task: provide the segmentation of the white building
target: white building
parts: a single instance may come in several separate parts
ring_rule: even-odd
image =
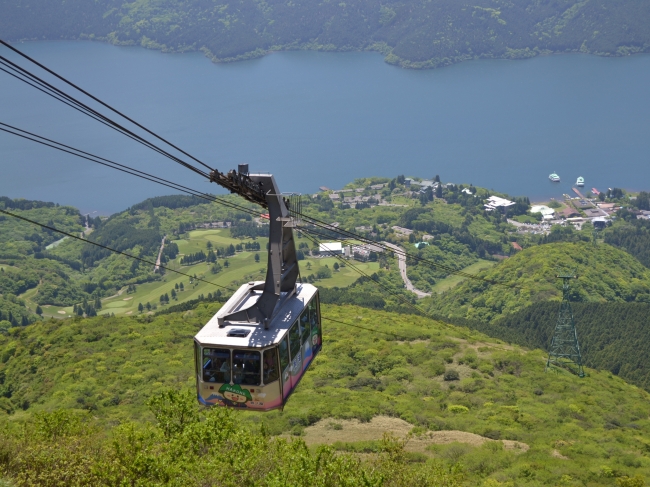
[[[530,212],[533,213],[541,213],[544,220],[549,220],[554,218],[555,214],[555,210],[547,206],[543,205],[534,205],[533,207],[532,205]]]
[[[485,207],[486,211],[493,211],[497,209],[501,210],[501,211],[505,212],[508,207],[515,205],[515,202],[502,198],[495,196],[491,196],[486,200]]]
[[[320,254],[325,255],[339,255],[343,253],[342,243],[338,242],[329,242],[325,243],[321,243],[319,246],[319,250]]]

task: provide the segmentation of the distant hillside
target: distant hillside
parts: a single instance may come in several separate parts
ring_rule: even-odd
[[[486,279],[506,283],[515,287],[492,285],[478,281],[467,281],[443,294],[429,299],[430,309],[436,315],[458,317],[489,322],[522,309],[534,303],[561,299],[561,281],[555,278],[557,267],[575,269],[579,278],[571,282],[572,300],[578,302],[639,302],[650,303],[650,270],[626,252],[606,244],[596,245],[584,242],[559,242],[530,247],[503,261],[480,275]]]
[[[589,370],[583,380],[564,372],[544,373],[545,353],[509,346],[480,334],[417,316],[374,311],[351,306],[323,306],[324,347],[284,410],[263,414],[237,411],[231,416],[201,412],[194,401],[182,402],[170,390],[193,390],[192,337],[219,307],[213,303],[188,312],[149,317],[104,317],[49,320],[0,334],[0,472],[14,485],[67,485],[79,478],[78,485],[270,485],[329,486],[341,483],[314,483],[312,478],[279,482],[261,481],[270,466],[301,463],[301,472],[340,466],[331,455],[336,452],[361,452],[364,463],[387,451],[380,434],[372,441],[363,441],[354,433],[365,428],[371,418],[411,423],[414,436],[405,446],[421,448],[408,456],[397,444],[390,451],[397,456],[395,470],[388,468],[384,483],[350,480],[349,486],[458,485],[435,476],[450,471],[465,478],[463,485],[506,486],[575,485],[610,486],[626,477],[649,477],[650,394],[607,372]],[[299,443],[266,450],[271,438],[284,433],[298,439],[319,424],[321,434],[336,431],[344,440],[315,461]],[[410,481],[394,477],[400,469],[422,473]],[[348,326],[340,322],[376,329],[378,334]],[[435,435],[448,435],[452,443],[432,440]],[[356,430],[346,430],[353,419],[362,421]],[[354,473],[364,467],[350,463]],[[470,433],[468,441],[457,431]],[[230,468],[227,478],[221,473]]]
[[[650,391],[650,356],[647,351],[650,341],[650,303],[604,303],[580,302],[572,304],[583,360],[586,366],[607,370],[645,389]],[[506,315],[489,323],[468,320],[461,322],[466,326],[500,339],[528,347],[548,350],[557,320],[559,309],[559,301],[547,301],[532,304],[512,314]]]
[[[261,56],[269,51],[295,49],[344,50],[375,50],[384,53],[388,62],[414,68],[438,67],[469,59],[484,58],[524,58],[550,52],[580,52],[611,56],[650,51],[650,3],[638,0],[560,0],[549,2],[530,0],[507,2],[499,0],[480,0],[476,2],[449,0],[391,0],[384,2],[357,0],[338,2],[238,0],[234,2],[205,2],[197,0],[179,0],[172,2],[157,2],[149,0],[127,3],[110,0],[90,2],[79,0],[15,0],[3,2],[0,20],[0,35],[7,39],[99,39],[120,44],[136,45],[172,51],[203,50],[211,59],[225,61]]]

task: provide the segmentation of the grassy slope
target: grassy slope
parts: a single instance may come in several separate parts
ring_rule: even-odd
[[[650,292],[650,271],[627,253],[605,244],[594,247],[591,243],[552,243],[529,248],[478,274],[487,279],[518,286],[518,289],[501,286],[493,286],[477,281],[467,281],[430,302],[431,311],[446,316],[457,316],[488,321],[501,315],[515,312],[532,303],[561,297],[561,285],[555,277],[558,266],[575,270],[580,277],[571,283],[573,290],[572,299],[578,301],[643,301]]]
[[[427,430],[459,430],[527,443],[531,449],[522,453],[451,444],[430,449],[429,454],[449,463],[462,462],[471,486],[487,476],[516,481],[516,485],[557,485],[568,475],[575,485],[613,485],[612,475],[650,475],[650,462],[645,453],[650,447],[649,394],[610,374],[591,370],[584,380],[564,373],[544,373],[545,353],[507,346],[483,335],[414,316],[375,312],[363,308],[324,306],[324,316],[406,336],[404,341],[328,321],[324,321],[325,347],[283,412],[264,414],[238,413],[242,422],[264,422],[273,434],[290,431],[299,435],[304,426],[325,417],[368,419],[377,415],[397,416],[416,426],[415,433]],[[2,408],[15,411],[5,419],[15,422],[28,418],[34,411],[61,408],[88,408],[103,422],[152,419],[144,403],[151,395],[168,387],[189,388],[193,385],[192,336],[219,306],[212,305],[182,314],[163,315],[150,320],[125,317],[46,321],[23,329],[13,328],[10,336],[0,337],[0,376],[3,380]],[[456,369],[462,380],[445,383],[440,375],[447,369]],[[551,456],[554,450],[568,459]]]
[[[454,287],[465,280],[467,278],[457,275],[450,275],[450,276],[437,282],[432,288],[432,291],[436,293],[441,293]],[[480,261],[462,269],[462,272],[474,275],[479,273],[480,271],[488,269],[495,265],[495,261],[489,261],[481,259]]]

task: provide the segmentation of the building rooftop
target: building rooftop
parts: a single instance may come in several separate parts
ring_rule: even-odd
[[[328,253],[326,252],[335,253],[341,253],[342,251],[342,244],[339,242],[328,242],[324,243],[319,244],[319,251],[322,253]]]

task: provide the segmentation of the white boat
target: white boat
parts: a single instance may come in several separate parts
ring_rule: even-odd
[[[578,177],[575,185],[579,187],[584,187],[585,182],[583,177]]]
[[[553,173],[549,175],[549,179],[553,182],[560,182],[560,176],[555,173]]]

